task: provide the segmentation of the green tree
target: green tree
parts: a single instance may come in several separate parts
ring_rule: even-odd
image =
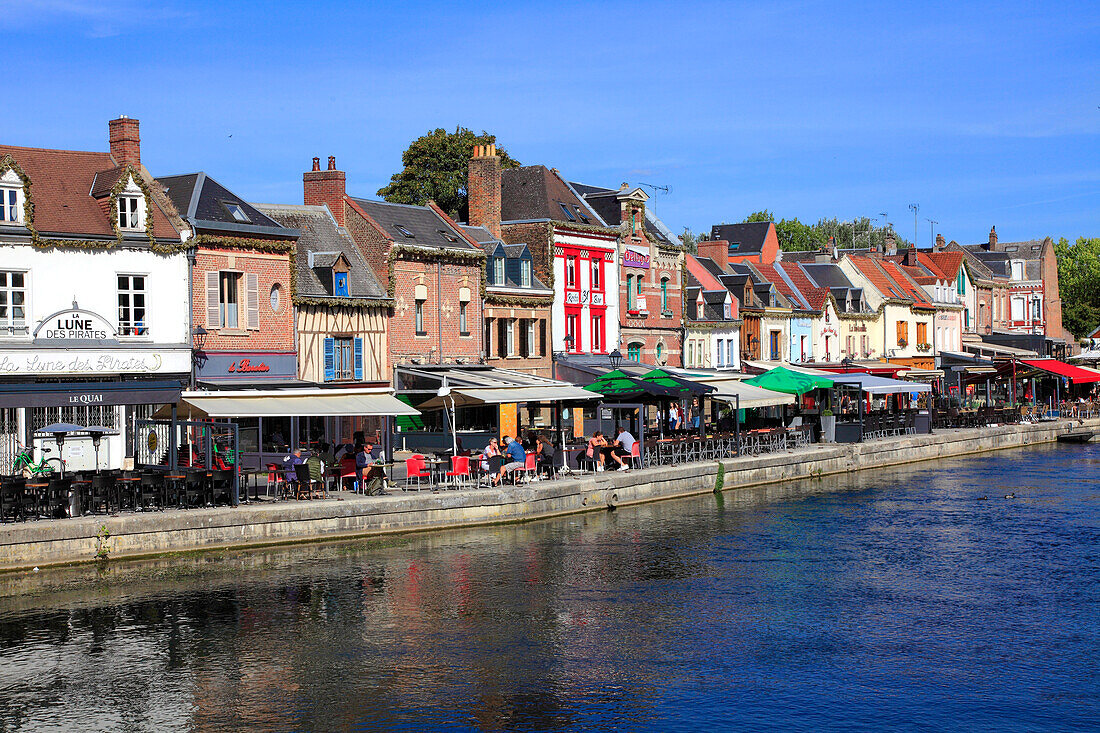
[[[1063,237],[1054,246],[1058,264],[1059,287],[1064,328],[1080,339],[1100,325],[1100,238],[1089,238],[1081,237],[1072,245]]]
[[[823,218],[813,225],[806,224],[795,218],[776,221],[774,214],[767,209],[751,213],[744,222],[775,222],[780,249],[787,251],[814,250],[827,246],[833,237],[837,248],[866,248],[872,246],[885,247],[887,234],[893,233],[896,245],[904,247],[910,243],[891,229],[875,227],[869,218],[864,217],[851,221],[842,222],[835,218],[827,219]]]
[[[686,225],[679,237],[683,246],[685,251],[693,254],[697,253],[697,247],[701,237],[693,233]]]
[[[422,206],[432,199],[452,218],[465,221],[468,213],[467,178],[468,166],[475,145],[495,144],[496,136],[484,131],[479,135],[463,127],[457,127],[453,133],[439,128],[413,141],[402,155],[403,170],[393,175],[388,185],[378,190],[377,194],[389,202]],[[508,155],[504,149],[496,147],[503,168],[519,167],[520,163]]]

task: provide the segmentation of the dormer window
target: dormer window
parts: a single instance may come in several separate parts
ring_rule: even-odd
[[[723,318],[727,320],[731,319],[731,304],[727,302],[723,304]]]
[[[125,230],[137,230],[142,229],[144,209],[142,205],[142,198],[139,196],[127,195],[120,195],[118,199],[119,220],[118,221],[119,228]]]
[[[504,274],[505,270],[505,258],[501,257],[495,257],[493,260],[493,282],[497,285],[503,285],[505,276]]]
[[[528,260],[521,260],[521,283],[522,287],[531,287],[531,262]]]
[[[341,296],[345,297],[349,296],[348,283],[348,274],[345,272],[333,272],[334,282],[333,292],[335,296]]]
[[[240,204],[232,202],[223,202],[223,204],[234,220],[240,223],[248,223],[251,221]]]
[[[23,210],[22,189],[18,178],[11,170],[0,179],[0,224],[18,224],[22,223]]]

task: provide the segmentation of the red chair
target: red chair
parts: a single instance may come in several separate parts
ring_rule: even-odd
[[[431,473],[424,470],[426,465],[421,455],[415,455],[406,459],[406,489],[415,477],[418,491],[419,491],[421,478],[427,479],[430,485],[431,479]]]
[[[516,470],[512,472],[513,485],[518,483],[519,474],[525,474],[529,479],[537,474],[536,454],[532,452],[526,454],[525,463],[524,467]]]
[[[286,483],[282,470],[278,464],[273,463],[269,463],[265,466],[269,472],[267,479],[267,486],[273,490],[274,496],[278,500],[286,491]],[[279,492],[282,487],[282,493]]]
[[[361,490],[361,487],[356,486],[355,483],[357,480],[355,458],[343,457],[340,463],[340,472],[339,476],[341,488],[345,488],[348,481],[352,483],[352,490]]]
[[[452,457],[453,470],[446,473],[446,477],[449,479],[453,478],[456,488],[463,483],[463,478],[466,482],[470,482],[470,457],[461,455]]]
[[[630,462],[632,468],[640,469],[642,466],[642,460],[640,450],[640,445],[638,441],[635,441],[631,449]]]

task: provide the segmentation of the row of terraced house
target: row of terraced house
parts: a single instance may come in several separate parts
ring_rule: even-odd
[[[138,120],[124,117],[109,122],[107,152],[91,152],[0,146],[0,461],[52,421],[100,425],[118,432],[105,447],[113,464],[134,450],[134,427],[189,388],[204,390],[387,387],[414,406],[437,394],[440,384],[535,386],[553,379],[580,382],[602,369],[614,351],[628,364],[737,371],[747,361],[812,363],[881,362],[934,373],[941,355],[1021,348],[1047,353],[1062,340],[1056,269],[1051,241],[998,243],[995,231],[980,245],[937,244],[935,250],[782,252],[772,223],[717,225],[693,255],[653,212],[641,187],[607,187],[574,181],[544,164],[504,169],[493,145],[477,146],[469,162],[469,222],[456,222],[436,205],[410,206],[360,197],[332,156],[305,166],[301,202],[251,203],[206,172],[151,172],[142,162]],[[261,463],[293,446],[383,430],[375,417],[293,415],[241,420],[241,446]],[[514,413],[467,411],[471,429],[502,432],[517,419]],[[425,414],[398,427],[431,432],[440,418]]]

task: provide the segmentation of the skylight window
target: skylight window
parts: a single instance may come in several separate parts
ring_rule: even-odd
[[[223,202],[223,204],[235,221],[242,223],[248,223],[251,221],[240,204],[231,202]]]
[[[573,207],[575,212],[577,216],[581,221],[581,222],[586,224],[590,223],[588,218],[582,211],[579,206],[575,205]]]
[[[398,224],[394,224],[394,228],[406,238],[415,238],[415,236],[409,229],[402,225]]]
[[[443,229],[437,229],[438,233],[446,240],[453,243],[457,243],[459,241],[457,237],[451,233]]]
[[[558,202],[561,209],[563,213],[568,221],[573,222],[577,221],[576,217],[570,209],[563,202]]]

